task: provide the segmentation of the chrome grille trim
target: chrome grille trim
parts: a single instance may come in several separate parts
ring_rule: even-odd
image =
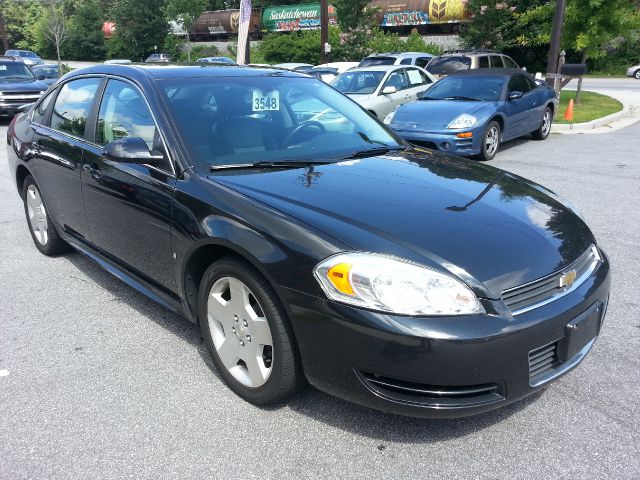
[[[602,262],[602,258],[596,246],[592,244],[577,260],[563,269],[541,278],[506,290],[502,292],[502,300],[514,316],[530,311],[552,302],[570,293],[576,289],[593,274]],[[573,270],[577,273],[573,283],[568,287],[560,287],[560,277]]]

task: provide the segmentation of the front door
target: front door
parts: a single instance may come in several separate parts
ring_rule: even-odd
[[[173,267],[170,229],[171,211],[175,180],[172,166],[165,152],[165,162],[153,166],[115,162],[105,158],[103,154],[104,145],[123,137],[141,137],[147,144],[150,150],[165,151],[156,125],[146,102],[138,88],[124,81],[110,79],[105,88],[98,112],[93,140],[94,146],[86,151],[83,160],[83,196],[91,237],[96,247],[121,266],[161,289],[175,292],[175,277]]]

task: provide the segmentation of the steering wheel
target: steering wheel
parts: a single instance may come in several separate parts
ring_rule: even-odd
[[[310,120],[302,123],[292,130],[286,137],[283,142],[283,146],[288,146],[293,138],[302,131],[308,128],[316,128],[320,130],[319,134],[320,133],[324,133],[326,130],[323,124],[319,122],[314,120]]]

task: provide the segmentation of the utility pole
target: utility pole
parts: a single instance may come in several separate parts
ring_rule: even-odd
[[[327,63],[327,57],[326,46],[328,43],[328,0],[321,0],[320,5],[321,26],[320,43],[320,63],[322,64]]]
[[[2,40],[4,49],[5,51],[9,49],[9,47],[7,35],[5,27],[3,15],[0,12],[0,36]]]
[[[558,63],[565,9],[565,0],[556,0],[556,10],[554,16],[551,41],[550,46],[546,73],[557,74],[558,72]],[[545,82],[551,86],[555,84],[556,79],[547,77]]]

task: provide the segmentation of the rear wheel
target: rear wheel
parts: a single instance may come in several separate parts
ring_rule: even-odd
[[[284,309],[280,306],[277,296],[266,280],[252,267],[236,257],[228,256],[214,263],[204,273],[199,292],[199,320],[202,335],[216,368],[227,385],[242,398],[254,404],[261,405],[276,402],[294,393],[302,383],[302,374],[294,340]]]
[[[538,129],[532,132],[533,138],[537,140],[543,140],[547,138],[550,132],[553,119],[553,112],[548,106],[544,113],[542,118],[541,123]]]
[[[23,196],[25,213],[30,232],[35,245],[39,251],[46,255],[51,256],[61,253],[69,249],[69,245],[61,238],[55,228],[47,211],[45,203],[41,193],[33,177],[29,174],[25,179],[23,186]]]
[[[500,143],[500,138],[501,134],[500,129],[500,125],[495,121],[490,121],[486,128],[482,139],[481,152],[478,157],[480,160],[487,161],[492,160],[495,156],[498,150]]]

